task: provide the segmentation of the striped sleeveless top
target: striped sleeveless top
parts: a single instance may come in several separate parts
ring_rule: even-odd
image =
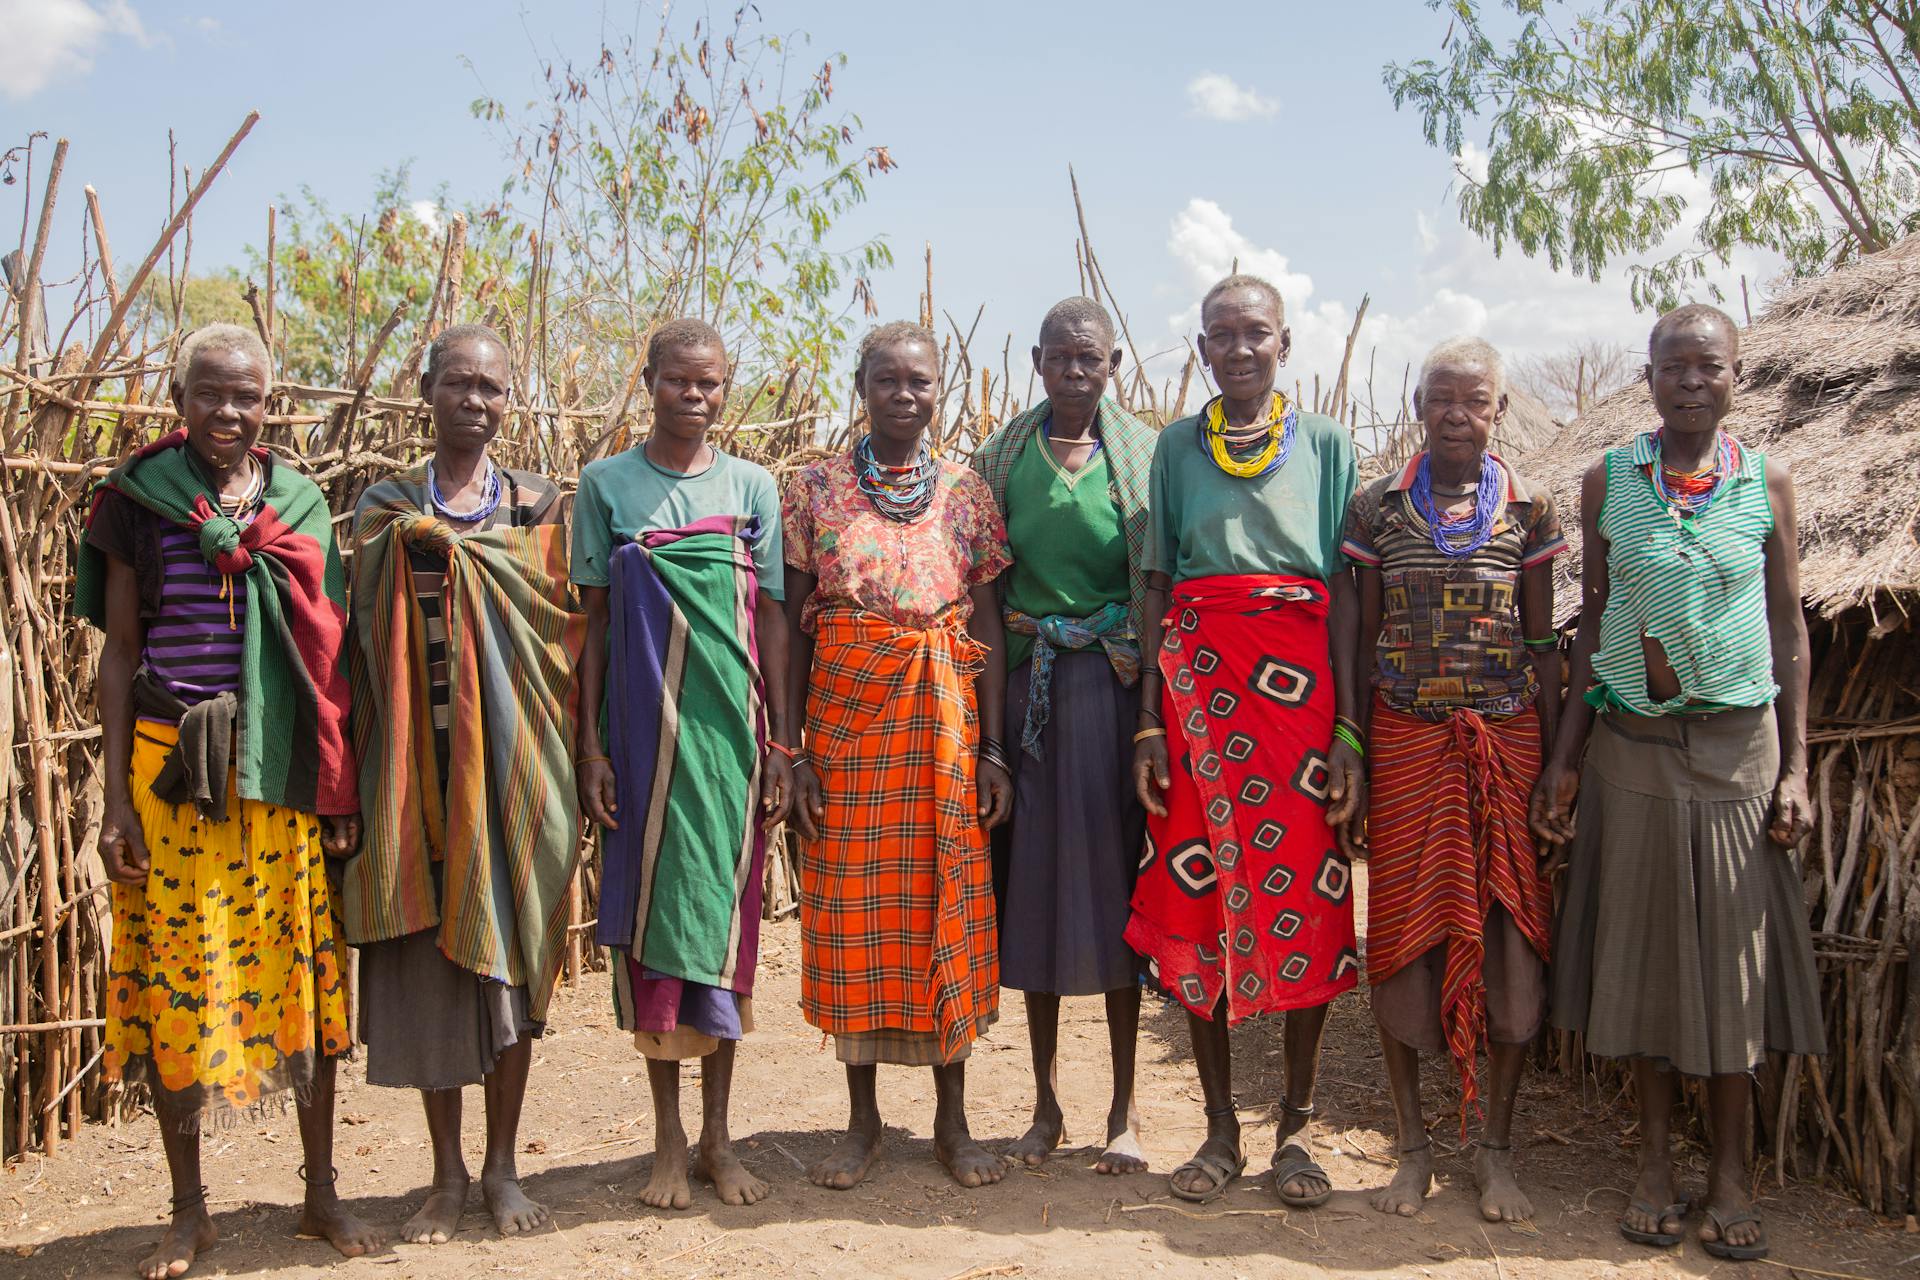
[[[1766,606],[1764,543],[1774,527],[1763,453],[1742,445],[1740,469],[1703,515],[1679,518],[1657,492],[1647,467],[1658,464],[1656,437],[1651,431],[1605,454],[1605,493],[1597,529],[1607,544],[1609,593],[1592,668],[1599,684],[1586,695],[1590,704],[1653,715],[1765,706],[1777,695]],[[1656,703],[1648,692],[1642,634],[1658,642],[1682,685],[1678,697]]]

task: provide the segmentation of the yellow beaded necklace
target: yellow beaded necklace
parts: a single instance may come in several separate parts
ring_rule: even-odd
[[[1297,412],[1279,390],[1273,392],[1272,407],[1267,421],[1236,430],[1228,427],[1225,416],[1224,399],[1217,396],[1207,407],[1204,424],[1206,445],[1213,461],[1226,474],[1240,478],[1252,478],[1269,473],[1284,463],[1291,449]],[[1260,452],[1244,460],[1234,458],[1229,450],[1233,446],[1249,443],[1264,432],[1268,442]]]

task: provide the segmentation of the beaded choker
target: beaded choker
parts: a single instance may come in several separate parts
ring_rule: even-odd
[[[1724,487],[1725,482],[1737,473],[1741,464],[1739,445],[1725,432],[1718,433],[1713,465],[1700,473],[1677,472],[1666,466],[1663,454],[1664,430],[1655,436],[1655,460],[1646,468],[1661,498],[1677,516],[1695,518],[1704,514]]]
[[[854,458],[857,486],[879,515],[889,520],[902,523],[914,521],[927,512],[932,505],[938,468],[924,440],[914,461],[903,468],[880,463],[872,453],[871,436],[867,436],[855,447]]]
[[[478,505],[469,511],[456,511],[447,502],[439,487],[433,461],[429,459],[426,466],[429,498],[436,511],[444,518],[462,523],[476,523],[486,520],[496,512],[502,500],[502,488],[498,471],[490,459],[486,461],[487,471],[483,495]]]
[[[1422,454],[1412,486],[1410,497],[1415,510],[1427,524],[1435,549],[1451,559],[1466,558],[1487,545],[1493,535],[1501,504],[1502,471],[1491,455],[1483,452],[1473,511],[1460,517],[1452,517],[1438,511],[1434,502],[1430,455]]]
[[[1201,445],[1221,471],[1238,478],[1255,478],[1277,471],[1288,460],[1296,435],[1298,411],[1280,391],[1274,391],[1271,411],[1265,420],[1242,428],[1231,428],[1227,425],[1223,397],[1215,397],[1205,408],[1201,429]],[[1267,439],[1264,447],[1250,457],[1243,459],[1233,457],[1233,450],[1248,447],[1263,438]]]

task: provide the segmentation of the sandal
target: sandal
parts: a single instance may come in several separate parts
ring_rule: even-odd
[[[1192,1203],[1203,1204],[1210,1203],[1223,1195],[1244,1171],[1246,1163],[1245,1157],[1237,1152],[1231,1160],[1209,1152],[1203,1149],[1169,1176],[1169,1188],[1173,1196]],[[1176,1180],[1181,1174],[1194,1171],[1203,1172],[1213,1179],[1213,1185],[1205,1191],[1184,1190]]]
[[[1700,1245],[1713,1257],[1724,1260],[1751,1261],[1766,1258],[1770,1250],[1764,1231],[1755,1242],[1745,1245],[1731,1245],[1726,1243],[1726,1232],[1733,1227],[1750,1223],[1760,1225],[1759,1215],[1751,1208],[1736,1212],[1723,1219],[1717,1210],[1710,1206],[1705,1211],[1705,1217],[1714,1227],[1719,1236],[1715,1239],[1700,1239]]]
[[[1290,1141],[1275,1153],[1272,1164],[1272,1177],[1274,1192],[1283,1204],[1296,1208],[1316,1208],[1328,1202],[1332,1194],[1331,1181],[1323,1167],[1318,1164],[1302,1144]],[[1284,1189],[1287,1183],[1302,1177],[1316,1178],[1328,1184],[1325,1190],[1308,1195],[1291,1195]]]
[[[1655,1247],[1671,1247],[1680,1244],[1683,1238],[1682,1231],[1667,1232],[1659,1230],[1648,1232],[1629,1227],[1624,1218],[1618,1223],[1618,1230],[1623,1237],[1634,1243]],[[1660,1210],[1645,1201],[1630,1201],[1629,1209],[1646,1215],[1661,1223],[1670,1218],[1677,1219],[1683,1223],[1689,1211],[1689,1204],[1684,1201],[1671,1204]]]

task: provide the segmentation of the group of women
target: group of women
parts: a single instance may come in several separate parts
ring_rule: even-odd
[[[258,445],[271,371],[251,331],[215,325],[182,343],[172,389],[182,428],[131,457],[98,488],[80,560],[79,607],[106,630],[99,682],[107,783],[100,851],[115,886],[106,1070],[151,1088],[173,1181],[173,1220],[140,1274],[177,1277],[216,1239],[198,1169],[201,1131],[289,1093],[300,1111],[306,1230],[355,1256],[380,1242],[337,1198],[330,1146],[335,1061],[351,1048],[341,958],[357,945],[368,1081],[421,1090],[434,1154],[433,1183],[403,1238],[438,1243],[457,1231],[470,1184],[460,1145],[461,1088],[484,1083],[488,1133],[480,1188],[501,1233],[547,1222],[514,1170],[519,1112],[560,959],[582,814],[604,831],[597,941],[611,949],[616,1017],[647,1061],[658,1139],[646,1204],[685,1208],[694,1176],[736,1205],[769,1193],[731,1152],[728,1101],[736,1046],[750,1031],[766,832],[784,820],[801,835],[803,1016],[833,1038],[850,1093],[848,1132],[808,1172],[818,1186],[855,1187],[880,1153],[879,1064],[932,1068],[936,1156],[963,1187],[999,1181],[1005,1163],[970,1134],[964,1064],[1006,986],[1024,993],[1036,1091],[1032,1123],[1003,1159],[1037,1167],[1066,1139],[1056,1086],[1061,998],[1103,996],[1114,1080],[1098,1172],[1145,1171],[1133,1072],[1142,987],[1186,1010],[1207,1138],[1168,1183],[1182,1200],[1215,1200],[1246,1170],[1227,1028],[1261,1014],[1287,1014],[1270,1184],[1285,1205],[1314,1207],[1334,1192],[1311,1139],[1315,1076],[1327,1006],[1367,974],[1398,1126],[1399,1169],[1374,1206],[1415,1214],[1434,1174],[1417,1055],[1446,1051],[1460,1078],[1483,1214],[1494,1222],[1531,1216],[1512,1164],[1512,1121],[1525,1048],[1548,1018],[1635,1066],[1642,1162],[1621,1232],[1648,1245],[1677,1243],[1693,1203],[1675,1184],[1668,1143],[1676,1075],[1707,1077],[1714,1154],[1699,1238],[1717,1256],[1761,1257],[1766,1239],[1741,1179],[1752,1070],[1766,1051],[1820,1053],[1823,1035],[1792,850],[1806,833],[1805,652],[1790,478],[1722,430],[1739,372],[1737,328],[1711,307],[1682,307],[1653,328],[1647,373],[1658,422],[1596,463],[1583,482],[1584,596],[1566,670],[1554,624],[1552,560],[1566,548],[1553,501],[1489,448],[1508,401],[1500,354],[1477,339],[1445,342],[1423,364],[1415,402],[1426,446],[1399,470],[1361,486],[1349,432],[1278,390],[1291,339],[1276,289],[1238,274],[1206,293],[1197,347],[1220,394],[1157,434],[1105,394],[1120,357],[1106,313],[1078,297],[1048,312],[1032,356],[1047,397],[985,441],[966,468],[934,453],[939,344],[919,325],[883,324],[858,349],[864,435],[787,483],[709,443],[729,378],[720,335],[695,320],[662,325],[647,347],[652,432],[582,471],[568,534],[559,485],[487,456],[508,408],[509,351],[490,329],[461,325],[435,338],[420,385],[435,426],[430,460],[363,493],[353,516],[350,583],[318,488]],[[692,1148],[679,1120],[679,1062],[701,1059],[702,1133]],[[1371,862],[1365,952],[1355,930],[1353,860]]]

